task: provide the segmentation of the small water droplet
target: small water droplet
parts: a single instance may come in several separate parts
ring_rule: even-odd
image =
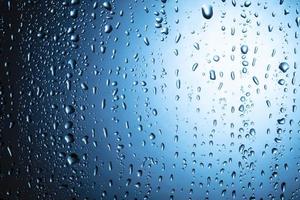
[[[216,80],[216,75],[214,70],[210,70],[209,72],[210,76],[211,81],[212,80]]]

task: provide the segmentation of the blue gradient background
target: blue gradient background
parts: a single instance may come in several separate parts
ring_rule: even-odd
[[[1,14],[4,30],[1,36],[1,117],[0,132],[1,146],[0,157],[1,161],[0,198],[7,199],[201,199],[234,199],[231,193],[236,192],[236,199],[299,199],[299,123],[299,54],[299,29],[296,22],[300,7],[297,1],[285,0],[282,5],[277,1],[252,1],[249,7],[244,7],[244,1],[237,1],[236,6],[230,1],[175,1],[168,0],[165,4],[160,1],[112,1],[114,15],[101,6],[104,1],[81,1],[77,5],[55,1],[12,2],[11,11],[2,1]],[[201,8],[202,4],[212,4],[214,13],[210,21],[202,17]],[[163,26],[169,29],[168,35],[161,33],[161,29],[155,28],[155,11],[163,18]],[[67,164],[67,156],[74,151],[79,157],[79,162],[72,165]],[[283,74],[277,66],[284,61],[290,64],[290,69]],[[73,104],[76,113],[66,115],[64,106]],[[75,138],[74,143],[66,143],[64,136],[71,132]],[[244,59],[240,49],[244,43],[250,48]],[[242,60],[248,60],[247,73],[242,73]],[[103,31],[106,24],[112,25],[113,31],[108,34]],[[216,73],[216,80],[210,80],[209,72],[213,68]],[[70,17],[70,11],[75,9],[79,12],[77,18]],[[79,35],[79,42],[71,42],[71,34]],[[72,129],[65,129],[66,121],[73,121]],[[277,84],[280,78],[285,79],[285,85]],[[82,82],[88,86],[88,91],[81,88]],[[280,118],[285,118],[285,124],[277,123]],[[74,27],[74,33],[68,33],[68,27]],[[212,59],[216,54],[221,59],[217,62]],[[144,42],[144,37],[149,38],[149,47]],[[70,58],[77,63],[73,66],[69,65]],[[101,45],[106,47],[105,53],[100,52]],[[197,69],[193,72],[192,65],[198,63]],[[235,72],[235,80],[231,80],[231,72]],[[286,184],[285,192],[281,188],[282,182]],[[253,76],[257,77],[259,84],[254,83]],[[249,135],[250,129],[255,129],[255,134]],[[151,140],[150,133],[155,133],[155,139]],[[242,112],[238,109],[242,105],[246,108]],[[281,143],[276,142],[274,138],[281,138]],[[199,51],[194,47],[195,43],[199,44]],[[176,43],[175,39],[180,34],[180,40]],[[267,105],[266,100],[271,101],[271,107]],[[273,26],[273,31],[269,31],[268,26]],[[278,151],[272,154],[274,147]],[[143,175],[138,176],[139,169]],[[96,49],[93,53],[91,45]],[[236,34],[231,34],[233,28]],[[237,177],[232,177],[234,171]]]

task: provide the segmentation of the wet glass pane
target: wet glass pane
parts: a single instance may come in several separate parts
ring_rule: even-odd
[[[2,0],[0,4],[0,199],[41,199],[180,200],[224,199],[249,200],[262,199],[279,200],[300,200],[300,99],[299,50],[300,2],[295,0],[61,0]]]

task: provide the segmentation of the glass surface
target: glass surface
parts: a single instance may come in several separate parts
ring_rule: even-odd
[[[300,143],[299,50],[300,2],[296,0],[115,0],[108,1],[96,0],[26,0],[22,1],[4,0],[0,2],[0,199],[61,199],[156,200],[249,199],[300,200]]]

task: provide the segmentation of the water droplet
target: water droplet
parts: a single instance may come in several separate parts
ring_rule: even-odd
[[[112,6],[110,2],[106,1],[104,2],[102,3],[104,4],[102,4],[104,8],[110,11],[112,10]]]
[[[211,19],[213,15],[213,7],[210,5],[206,5],[206,4],[202,6],[202,14],[205,19]]]
[[[67,156],[67,161],[69,165],[72,165],[79,162],[79,158],[77,154],[75,153],[71,153],[71,154]]]
[[[245,1],[244,5],[245,7],[249,7],[251,5],[251,1],[250,0],[246,0],[248,1]]]
[[[71,121],[67,121],[64,126],[66,130],[67,129],[71,129],[73,127],[73,123]]]
[[[255,76],[253,76],[253,80],[256,85],[259,85],[259,81],[257,77]]]
[[[286,62],[282,62],[281,64],[280,62],[279,68],[283,73],[287,72],[289,68],[289,66]]]
[[[152,133],[149,135],[150,140],[154,140],[156,136],[154,135],[156,134]]]
[[[109,33],[112,32],[113,29],[112,26],[107,24],[107,25],[104,26],[104,31],[105,33]]]
[[[241,51],[243,54],[247,54],[248,50],[248,46],[246,45],[242,45],[241,47]]]
[[[74,136],[73,135],[69,133],[70,134],[65,135],[65,137],[64,138],[67,143],[73,143],[74,141]]]
[[[148,47],[150,43],[149,42],[148,38],[146,37],[144,37],[144,42]]]
[[[194,63],[192,67],[192,71],[196,71],[197,67],[198,67],[198,63]]]
[[[212,80],[216,80],[216,75],[214,70],[210,70],[209,72],[210,76],[211,81]]]
[[[71,105],[67,105],[65,108],[65,112],[68,114],[71,114],[75,112],[75,108]]]

